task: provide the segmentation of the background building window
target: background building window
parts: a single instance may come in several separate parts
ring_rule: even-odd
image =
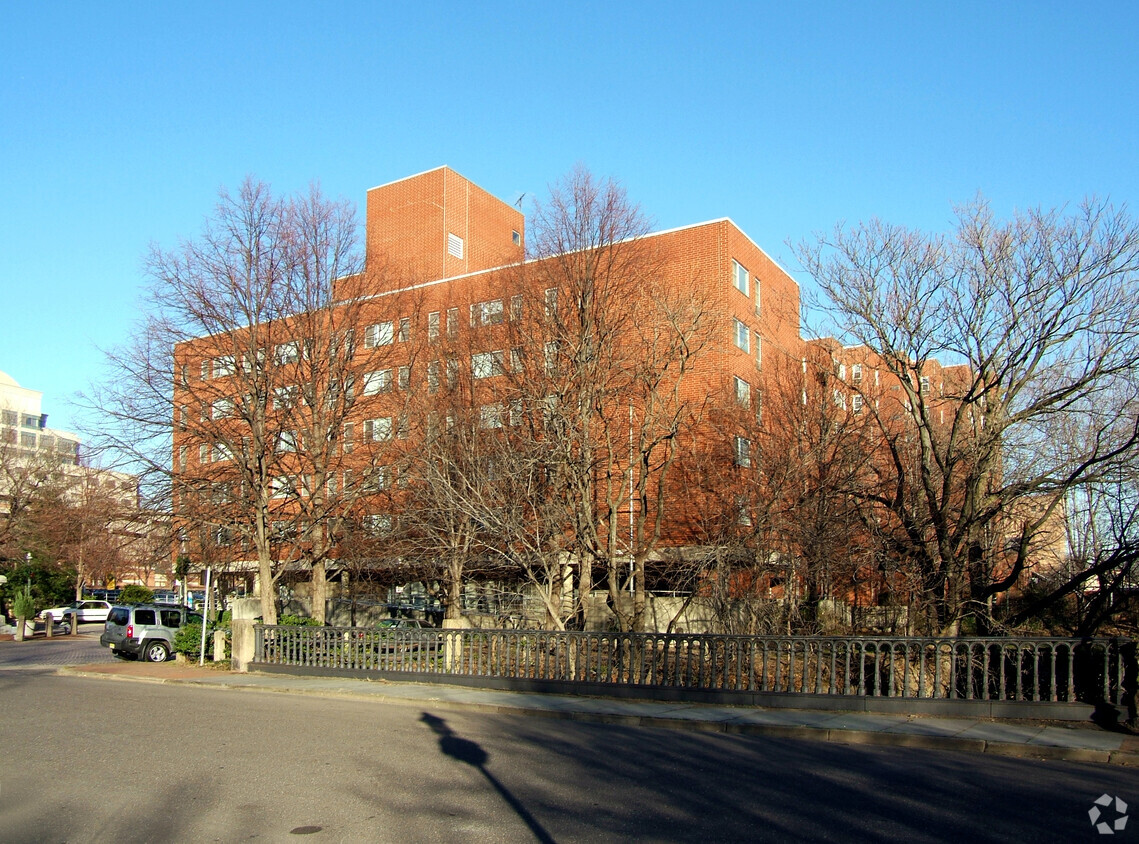
[[[737,290],[747,297],[750,294],[748,270],[738,262],[733,259],[732,264],[733,283]]]

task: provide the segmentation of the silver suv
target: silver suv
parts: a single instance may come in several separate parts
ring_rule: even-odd
[[[156,604],[114,605],[109,612],[100,643],[110,648],[114,653],[126,656],[133,656],[153,662],[166,661],[173,650],[173,637],[179,628],[189,623],[202,623],[202,616],[184,607]]]

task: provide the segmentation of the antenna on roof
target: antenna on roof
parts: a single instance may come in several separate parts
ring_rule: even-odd
[[[526,195],[523,191],[515,202],[515,206],[521,208],[521,203]]]

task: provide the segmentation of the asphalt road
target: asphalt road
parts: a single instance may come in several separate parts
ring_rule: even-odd
[[[0,841],[151,842],[270,840],[477,842],[554,841],[1034,841],[1125,840],[1139,835],[1133,828],[1107,840],[1096,834],[1087,816],[1094,800],[1106,792],[1139,808],[1139,771],[1120,767],[1056,763],[900,748],[882,748],[614,726],[372,702],[62,676],[41,668],[0,670]]]

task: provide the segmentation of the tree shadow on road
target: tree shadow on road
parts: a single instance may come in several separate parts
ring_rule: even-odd
[[[488,753],[476,742],[458,736],[442,718],[423,711],[419,720],[429,726],[437,734],[440,749],[444,754],[477,769],[498,792],[520,818],[527,825],[538,841],[553,844],[555,840],[526,808],[486,767],[489,757]]]

